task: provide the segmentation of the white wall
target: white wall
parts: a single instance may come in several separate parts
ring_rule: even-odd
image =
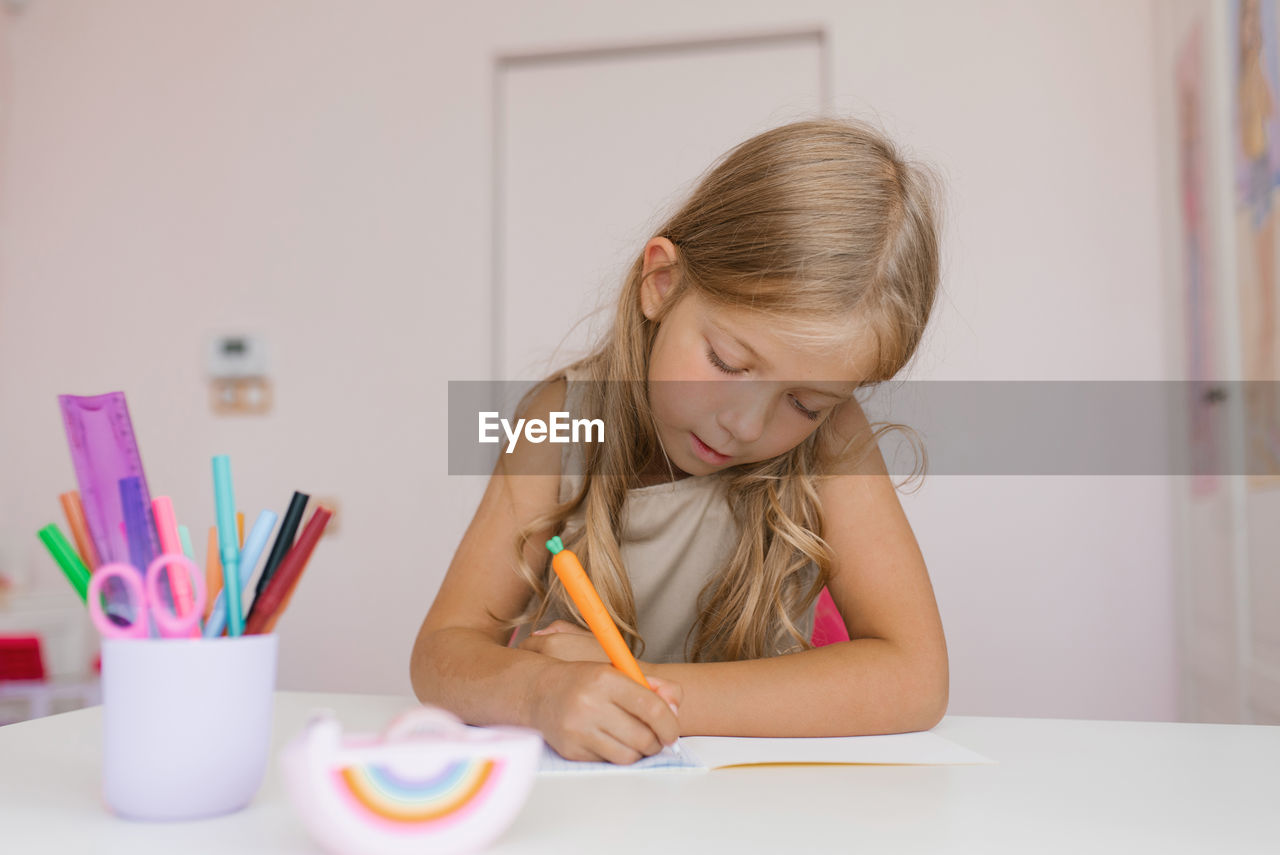
[[[877,118],[916,154],[938,165],[950,186],[945,291],[917,379],[1162,379],[1166,373],[1157,205],[1151,0],[1003,2],[917,0],[590,4],[504,0],[447,7],[409,2],[174,3],[144,0],[89,4],[36,0],[11,25],[12,113],[0,191],[0,532],[33,584],[67,597],[32,533],[57,515],[56,494],[74,484],[53,396],[126,389],[155,492],[171,492],[180,513],[211,520],[208,456],[231,453],[243,508],[282,507],[294,487],[341,498],[342,532],[323,543],[282,627],[282,687],[407,692],[406,652],[482,485],[445,475],[445,382],[487,377],[492,309],[489,300],[491,74],[497,53],[824,27],[830,38],[836,110]],[[1162,478],[934,478],[905,502],[932,571],[952,649],[952,713],[1165,719],[1175,716],[1169,487]],[[260,332],[271,346],[277,408],[263,419],[213,419],[201,370],[206,335],[243,329]],[[636,126],[658,145],[671,143],[669,128]]]

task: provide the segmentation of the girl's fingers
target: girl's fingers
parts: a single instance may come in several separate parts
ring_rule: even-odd
[[[629,765],[644,757],[660,752],[663,746],[650,727],[619,709],[616,714],[601,722],[597,737],[592,748],[609,762],[619,765]]]
[[[617,697],[616,704],[635,721],[646,729],[657,739],[659,744],[655,750],[647,753],[655,753],[663,746],[673,744],[679,736],[679,724],[674,711],[670,708],[670,701],[655,691],[642,688],[629,680],[625,691]]]
[[[652,725],[618,708],[617,714],[611,715],[600,723],[600,729],[629,749],[645,756],[658,753],[665,744]],[[630,758],[625,763],[633,763],[641,758]]]
[[[639,686],[612,668],[608,674],[603,675],[608,702],[600,707],[586,741],[587,748],[613,764],[628,765],[644,757],[658,753],[678,736],[678,725],[666,702],[654,692]]]
[[[581,750],[583,756],[571,758],[588,762],[610,763],[614,765],[630,765],[647,756],[622,742],[607,732],[600,731],[593,735],[588,744],[583,746]]]
[[[567,759],[582,762],[605,762],[617,765],[630,765],[643,757],[661,750],[650,730],[627,714],[615,708],[616,718],[602,721],[588,732],[578,734],[563,750],[557,745],[552,746]]]
[[[646,675],[647,680],[654,691],[665,701],[671,709],[673,714],[679,716],[679,707],[683,699],[683,691],[679,684],[661,679],[657,677]]]
[[[583,744],[573,743],[563,743],[558,739],[553,740],[550,736],[546,736],[547,742],[564,759],[576,762],[609,762],[597,752]]]

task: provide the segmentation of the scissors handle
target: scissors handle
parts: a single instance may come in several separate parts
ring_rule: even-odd
[[[199,636],[199,623],[204,610],[207,595],[202,575],[192,560],[181,554],[165,552],[152,561],[148,567],[145,576],[146,594],[152,616],[162,637],[173,638]],[[158,587],[162,572],[169,565],[174,565],[191,576],[191,585],[194,601],[185,613],[179,614],[166,608]],[[171,588],[176,590],[177,586],[171,584]],[[175,602],[175,611],[179,606]]]
[[[91,620],[102,636],[114,638],[146,638],[149,634],[147,619],[147,598],[142,579],[137,570],[130,565],[116,562],[102,565],[92,573],[86,595]],[[102,608],[102,587],[108,579],[113,577],[121,580],[125,587],[133,618],[131,623],[117,624]]]

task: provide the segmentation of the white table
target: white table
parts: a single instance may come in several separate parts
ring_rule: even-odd
[[[518,819],[487,852],[498,853],[842,853],[1186,853],[1280,853],[1280,727],[948,717],[935,732],[998,761],[998,765],[933,767],[792,767],[724,769],[693,775],[643,774],[539,779]],[[103,805],[100,793],[100,707],[0,728],[0,851],[19,853],[318,853],[286,801],[274,763],[254,802],[244,812],[193,823],[139,824],[115,819]],[[335,709],[347,731],[375,731],[414,701],[405,697],[281,693],[277,693],[275,733],[277,747],[297,733],[314,707]]]

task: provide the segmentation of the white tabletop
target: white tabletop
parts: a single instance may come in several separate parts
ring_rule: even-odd
[[[997,718],[947,717],[934,732],[996,760],[996,765],[921,767],[764,767],[714,770],[696,775],[637,774],[589,777],[540,778],[515,822],[488,853],[754,853],[918,852],[977,853],[1280,853],[1280,727]],[[260,791],[249,808],[227,817],[190,823],[152,824],[121,821],[107,812],[100,794],[101,709],[93,708],[0,728],[0,849],[6,852],[251,853],[318,853],[285,798],[274,762]],[[414,701],[402,697],[277,693],[274,743],[281,745],[299,731],[313,707],[336,710],[346,732],[375,731]]]

